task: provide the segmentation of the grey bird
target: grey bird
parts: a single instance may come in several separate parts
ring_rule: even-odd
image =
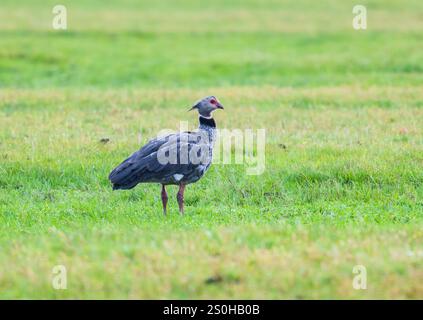
[[[215,140],[216,124],[212,116],[212,112],[218,109],[224,109],[222,105],[215,96],[208,96],[197,102],[189,111],[197,109],[199,116],[199,127],[197,131],[193,132],[182,132],[152,139],[145,145],[125,160],[110,173],[109,178],[113,186],[113,190],[122,189],[131,189],[140,183],[159,183],[162,185],[161,196],[164,215],[166,213],[168,198],[166,190],[166,185],[179,185],[177,196],[180,214],[184,214],[184,191],[186,185],[196,182],[203,176],[210,166],[212,161],[214,140]]]

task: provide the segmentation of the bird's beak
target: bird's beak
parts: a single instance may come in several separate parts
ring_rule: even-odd
[[[198,109],[198,106],[196,105],[192,106],[188,111],[188,112],[194,110],[194,109]]]
[[[219,109],[223,109],[222,110],[224,109],[223,104],[222,106],[219,102],[217,105],[218,110]]]

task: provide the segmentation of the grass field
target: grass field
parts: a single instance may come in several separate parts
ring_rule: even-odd
[[[361,1],[368,8],[368,30],[356,31],[351,26],[353,1],[270,1],[248,0],[202,2],[193,0],[167,1],[61,1],[68,9],[68,31],[54,31],[51,27],[53,1],[29,0],[22,1],[2,0],[0,7],[0,298],[261,298],[337,298],[423,298],[423,106],[423,1]],[[266,128],[266,171],[260,176],[247,176],[243,165],[214,165],[201,181],[186,188],[186,216],[178,215],[175,188],[170,188],[170,211],[166,219],[162,216],[159,185],[141,185],[128,192],[112,192],[107,177],[110,170],[163,128],[178,129],[179,121],[188,121],[191,128],[197,127],[196,114],[186,112],[193,102],[209,93],[218,96],[226,109],[214,115],[220,128]],[[67,290],[55,290],[52,286],[52,268],[63,264],[67,270]],[[367,290],[354,290],[352,268],[358,264],[367,268]]]

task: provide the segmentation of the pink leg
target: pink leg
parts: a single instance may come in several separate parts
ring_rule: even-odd
[[[165,185],[162,185],[161,198],[162,198],[163,210],[164,215],[166,215],[166,210],[168,199],[167,193],[165,187]]]
[[[185,186],[186,185],[182,184],[179,186],[179,190],[177,194],[177,197],[179,208],[180,213],[183,214],[184,212],[184,194]]]

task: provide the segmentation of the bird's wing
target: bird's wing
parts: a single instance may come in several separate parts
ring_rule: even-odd
[[[139,150],[135,152],[114,169],[112,171],[109,175],[109,179],[113,185],[123,185],[127,183],[130,179],[131,174],[142,169],[143,162],[142,160],[149,155],[157,151],[163,144],[167,142],[171,135],[167,135],[169,136],[160,137],[153,139],[149,141]]]
[[[171,182],[174,174],[187,175],[193,172],[197,167],[203,163],[206,156],[205,151],[209,149],[201,146],[201,138],[197,132],[183,132],[151,140],[138,151],[133,154],[112,171],[109,177],[115,188],[122,188],[126,189],[131,188],[141,182]],[[181,155],[183,150],[189,155],[193,148],[198,149],[196,158],[196,162],[186,158],[185,154]]]

